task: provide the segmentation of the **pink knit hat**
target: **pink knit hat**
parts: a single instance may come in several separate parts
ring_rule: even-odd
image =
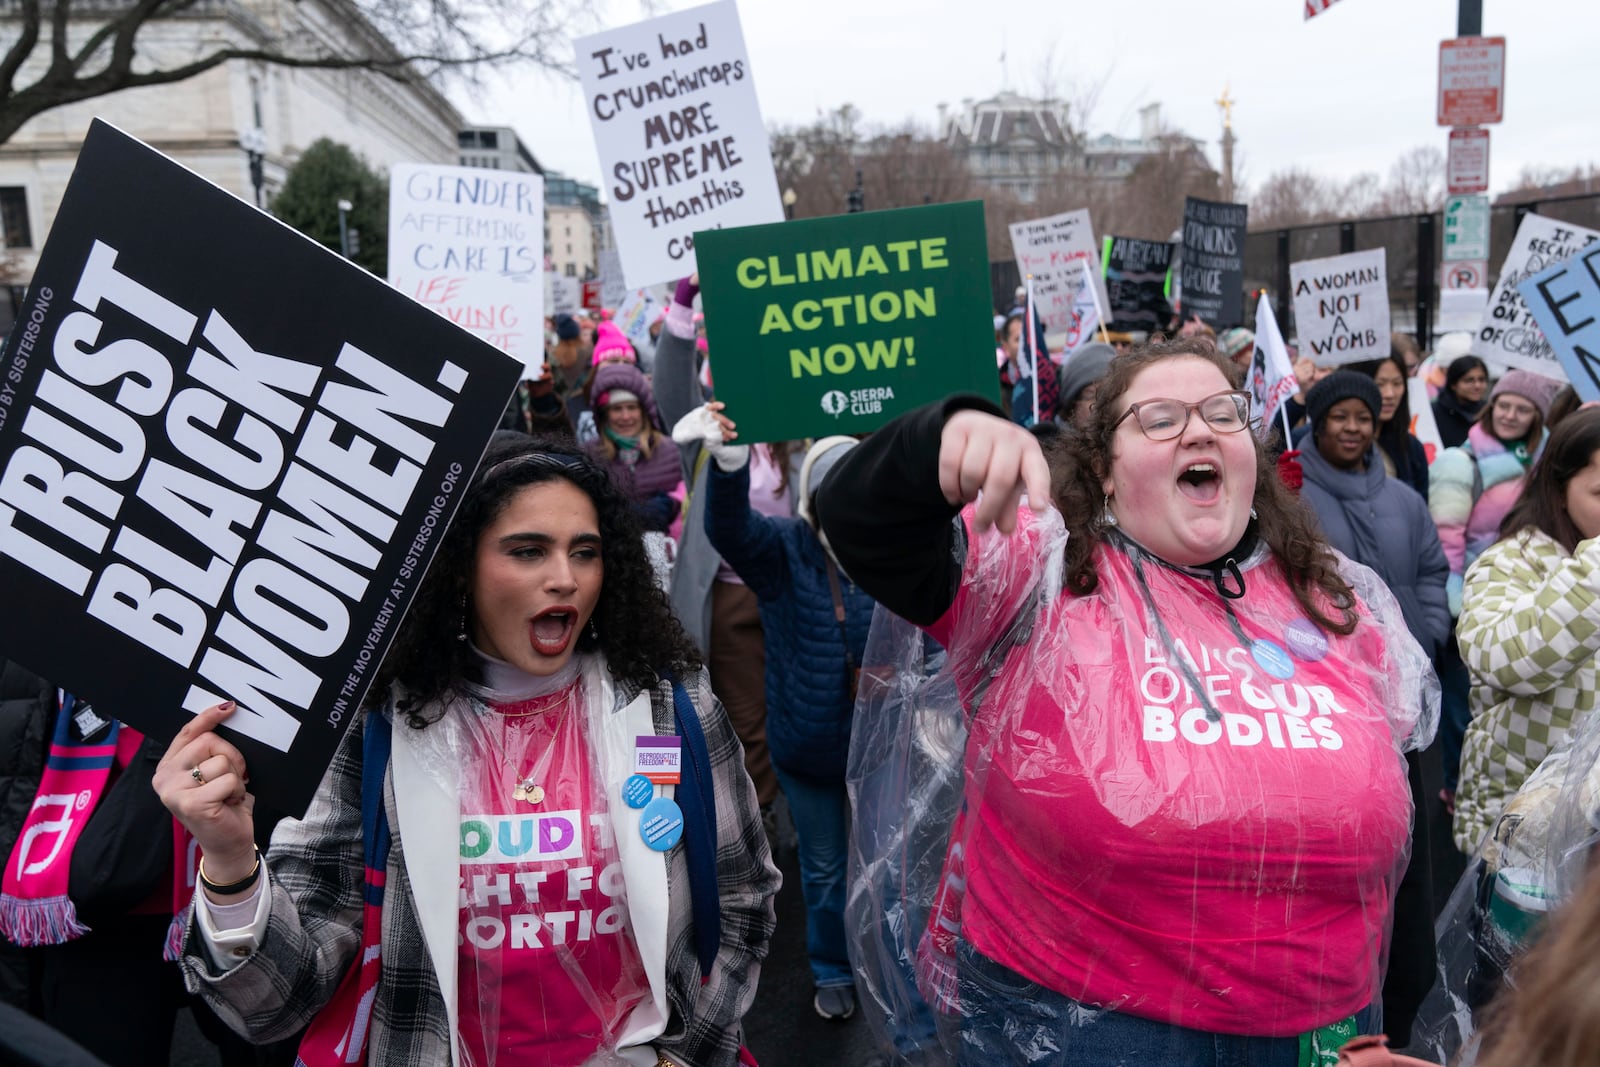
[[[637,356],[632,346],[614,322],[601,321],[597,330],[592,362],[595,366],[607,359],[622,359],[630,363],[637,363]]]
[[[1514,369],[1505,374],[1494,387],[1489,398],[1491,405],[1495,397],[1508,393],[1526,398],[1537,407],[1542,418],[1547,418],[1552,401],[1565,383],[1529,371]]]

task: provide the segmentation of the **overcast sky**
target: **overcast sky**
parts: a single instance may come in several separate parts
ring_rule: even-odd
[[[1447,131],[1434,123],[1439,41],[1456,35],[1457,0],[1343,0],[1308,22],[1298,0],[741,0],[740,16],[767,125],[804,123],[849,101],[862,111],[864,124],[935,123],[941,101],[958,109],[964,98],[984,99],[1003,89],[1035,92],[1049,67],[1058,94],[1071,100],[1099,89],[1088,132],[1137,136],[1139,107],[1157,101],[1170,125],[1204,141],[1215,163],[1222,122],[1215,99],[1229,88],[1242,181],[1256,185],[1275,171],[1296,165],[1341,178],[1369,170],[1385,176],[1393,159],[1416,145],[1446,145]],[[1484,34],[1507,37],[1505,121],[1491,128],[1491,192],[1503,191],[1528,164],[1582,165],[1600,159],[1600,104],[1592,94],[1593,48],[1600,36],[1600,7],[1590,0],[1484,0]],[[543,165],[597,183],[600,168],[577,84],[525,72],[476,97],[454,93],[469,121],[513,126]],[[597,2],[607,27],[639,19],[636,2]],[[658,14],[697,6],[680,0],[656,0]]]

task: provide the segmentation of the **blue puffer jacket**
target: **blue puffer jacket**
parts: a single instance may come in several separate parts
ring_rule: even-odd
[[[849,698],[845,653],[831,598],[823,547],[804,520],[766,517],[749,507],[749,465],[729,474],[712,461],[707,466],[705,528],[713,547],[757,595],[766,644],[767,739],[772,759],[787,773],[815,779],[843,778],[846,768],[853,710]],[[839,577],[851,658],[860,666],[875,602],[841,572]]]

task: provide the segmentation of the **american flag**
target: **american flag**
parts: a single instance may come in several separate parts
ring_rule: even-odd
[[[1325,11],[1339,0],[1305,0],[1305,19],[1309,20],[1313,17]]]

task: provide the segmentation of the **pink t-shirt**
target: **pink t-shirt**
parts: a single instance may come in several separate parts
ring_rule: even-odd
[[[944,903],[929,932],[937,940],[959,914],[960,932],[979,952],[1052,989],[1086,1003],[1204,1031],[1262,1036],[1291,1036],[1346,1017],[1378,999],[1379,964],[1393,892],[1408,844],[1411,808],[1405,768],[1395,740],[1410,724],[1390,722],[1382,633],[1366,618],[1351,637],[1324,634],[1306,621],[1275,559],[1246,568],[1247,597],[1234,603],[1236,630],[1210,580],[1146,561],[1142,574],[1171,642],[1156,627],[1130,558],[1103,546],[1095,558],[1101,588],[1090,596],[1060,595],[1041,612],[1028,643],[1013,650],[979,707],[967,746],[967,803],[952,836],[952,862],[964,866],[965,898]],[[969,558],[961,589],[948,613],[928,629],[958,663],[973,663],[999,641],[1040,561],[1036,525]],[[957,677],[966,700],[976,679]]]
[[[460,915],[458,961],[458,1015],[463,1067],[571,1067],[612,1041],[630,1012],[650,993],[629,920],[621,868],[602,796],[597,795],[583,728],[581,680],[551,696],[495,707],[500,721],[486,721],[476,765],[488,772],[462,776]],[[532,777],[544,794],[538,803],[514,799],[513,792],[522,776]]]

